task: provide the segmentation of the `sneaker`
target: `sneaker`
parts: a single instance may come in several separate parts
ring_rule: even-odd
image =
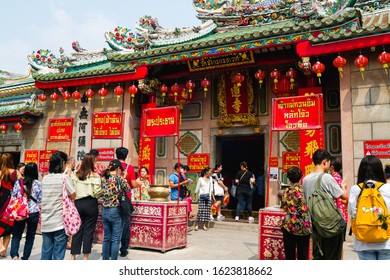
[[[249,217],[248,220],[248,222],[252,224],[254,222],[254,218],[253,217]]]
[[[235,216],[235,221],[238,222],[239,220],[239,216]]]
[[[221,215],[218,215],[217,218],[218,221],[221,221],[225,219],[225,216]]]
[[[213,215],[210,215],[210,220],[213,221],[214,219]]]

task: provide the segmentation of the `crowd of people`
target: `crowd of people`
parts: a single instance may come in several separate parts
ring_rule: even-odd
[[[34,163],[20,163],[14,169],[14,159],[10,153],[3,153],[0,160],[0,178],[1,182],[0,201],[0,257],[7,257],[7,249],[11,242],[10,257],[14,260],[28,260],[31,254],[39,221],[42,237],[41,260],[61,260],[65,258],[66,249],[70,249],[70,258],[75,261],[78,255],[83,254],[83,259],[88,260],[90,255],[99,211],[98,200],[102,200],[102,219],[104,230],[102,246],[102,260],[113,260],[118,259],[118,255],[127,256],[130,238],[129,217],[124,215],[120,210],[118,198],[121,192],[125,192],[129,199],[134,200],[147,199],[147,192],[149,185],[147,167],[141,167],[138,180],[133,167],[125,162],[129,150],[124,147],[116,148],[116,159],[112,160],[106,167],[97,162],[98,151],[93,149],[83,157],[81,163],[77,166],[74,158],[61,151],[54,152],[49,161],[49,172],[39,181],[38,176],[38,166]],[[65,231],[63,217],[63,190],[73,202],[81,220],[81,226],[75,235],[68,236]],[[10,218],[4,215],[11,198],[27,195],[28,207],[28,217],[20,220]],[[25,231],[26,237],[23,253],[19,256],[19,247]]]

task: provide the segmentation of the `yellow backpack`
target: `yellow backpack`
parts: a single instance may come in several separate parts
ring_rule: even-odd
[[[383,197],[379,190],[379,189],[384,183],[378,182],[374,185],[373,183],[362,183],[358,185],[360,187],[361,191],[357,201],[356,214],[356,218],[352,220],[351,227],[352,225],[352,231],[355,235],[357,240],[364,242],[384,242],[390,238],[390,227],[387,227],[387,221],[390,221],[388,217],[389,212]]]

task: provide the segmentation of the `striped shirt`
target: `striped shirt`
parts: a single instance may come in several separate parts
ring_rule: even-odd
[[[62,211],[63,204],[62,201],[62,186],[64,180],[66,188],[68,195],[74,194],[75,190],[68,175],[60,174],[61,173],[55,174],[51,173],[43,177],[42,184],[42,198],[41,221],[41,228],[42,232],[53,232],[64,228],[63,224]]]

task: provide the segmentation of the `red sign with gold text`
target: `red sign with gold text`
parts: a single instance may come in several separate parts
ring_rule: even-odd
[[[278,167],[279,163],[278,157],[270,157],[269,160],[269,167]]]
[[[49,161],[53,153],[57,151],[55,150],[40,150],[39,162],[38,166],[39,168],[39,172],[44,173],[49,171]]]
[[[300,96],[276,98],[272,99],[272,130],[283,131],[313,129],[318,129],[322,128],[321,121],[323,114],[321,108],[323,100],[323,95],[314,94],[309,96]]]
[[[314,87],[310,88],[299,88],[298,95],[307,97],[314,96],[322,96],[318,103],[318,107],[319,113],[318,117],[320,125],[320,129],[312,129],[304,130],[300,131],[300,167],[303,173],[303,177],[309,174],[314,171],[314,165],[312,159],[314,152],[319,149],[324,149],[325,146],[324,141],[324,127],[323,112],[323,108],[322,87]],[[313,118],[315,117],[313,114]]]
[[[390,158],[390,140],[368,140],[370,141],[365,141],[363,142],[364,148],[364,155],[373,155],[379,158]]]
[[[142,137],[156,137],[173,136],[177,136],[179,132],[179,115],[180,111],[179,106],[169,106],[171,107],[152,108],[148,108],[143,110],[143,117],[142,115],[143,127],[144,127]]]
[[[209,166],[210,160],[210,154],[206,153],[202,153],[204,154],[189,154],[187,158],[187,165],[189,166],[190,170],[190,172],[201,172],[204,168]]]
[[[97,161],[110,161],[114,159],[115,159],[115,148],[98,148],[97,151],[98,149],[99,154],[97,158]]]
[[[282,170],[285,174],[287,172],[289,168],[295,166],[300,167],[300,153],[298,152],[282,152]]]
[[[123,133],[123,113],[117,113],[101,112],[99,113],[92,113],[92,138],[97,139],[110,139],[121,138]]]
[[[229,74],[228,73],[225,77],[226,99],[226,113],[229,114],[243,114],[248,113],[249,108],[248,107],[248,97],[246,84],[245,80],[239,88],[235,83],[233,83],[231,79],[233,76]]]
[[[49,119],[48,136],[47,141],[54,142],[67,142],[72,140],[73,124],[73,118],[60,118],[56,119]]]
[[[146,167],[148,169],[149,173],[149,180],[151,184],[154,184],[155,164],[155,142],[157,140],[153,137],[140,137],[139,155],[138,160],[138,169],[140,170],[142,166]],[[154,101],[153,103],[143,104],[142,106],[143,110],[145,109],[152,108],[156,108],[156,104]],[[141,122],[140,133],[140,135],[143,135],[144,127],[144,122]]]
[[[39,159],[39,150],[25,150],[24,153],[24,163],[27,163],[32,162],[38,165]]]

